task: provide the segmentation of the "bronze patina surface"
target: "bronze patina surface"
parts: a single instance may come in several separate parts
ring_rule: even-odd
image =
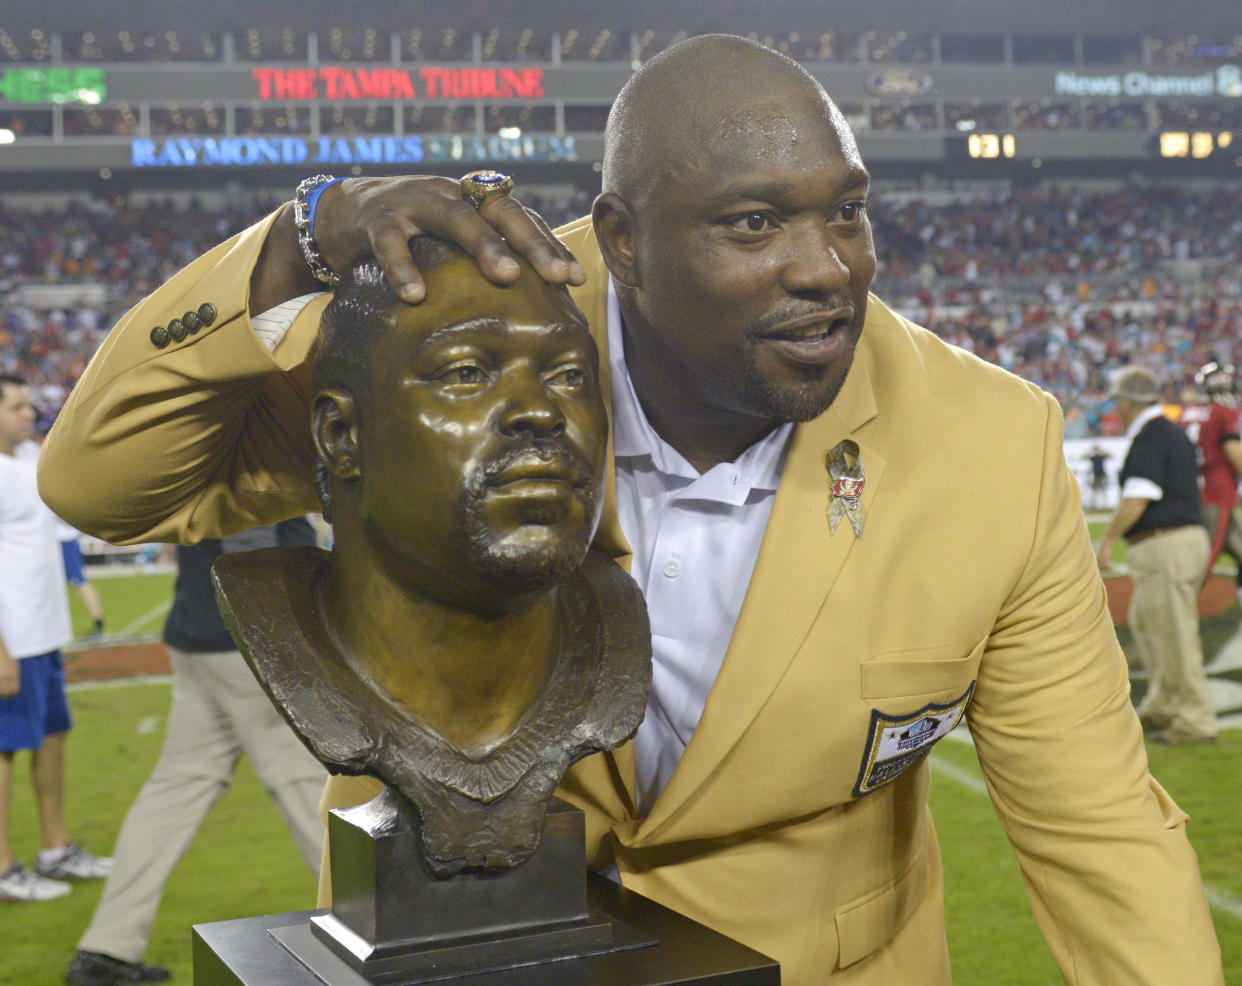
[[[606,557],[587,551],[599,517],[608,429],[599,384],[598,355],[583,318],[563,288],[548,286],[528,267],[511,287],[493,285],[457,250],[422,237],[420,265],[428,284],[427,300],[415,307],[398,302],[373,262],[347,272],[322,320],[311,425],[321,462],[321,489],[333,526],[333,549],[275,550],[227,557],[215,569],[218,597],[230,628],[259,679],[300,737],[332,771],[379,776],[418,807],[427,862],[441,876],[467,868],[511,868],[537,848],[546,805],[566,769],[582,756],[615,747],[634,734],[650,687],[650,631],[642,596],[633,581]]]

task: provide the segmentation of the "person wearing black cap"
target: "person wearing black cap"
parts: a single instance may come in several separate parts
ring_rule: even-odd
[[[1198,467],[1195,448],[1183,431],[1164,415],[1157,380],[1144,367],[1132,366],[1119,371],[1110,390],[1130,443],[1120,474],[1121,500],[1098,547],[1097,558],[1102,569],[1110,567],[1114,542],[1123,535],[1129,546],[1129,562],[1134,589],[1127,617],[1141,663],[1148,673],[1148,690],[1139,710],[1140,720],[1155,741],[1177,746],[1215,740],[1216,717],[1207,688],[1196,603],[1210,551],[1210,541],[1202,525],[1197,481]]]

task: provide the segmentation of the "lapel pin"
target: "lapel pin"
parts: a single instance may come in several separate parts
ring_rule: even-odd
[[[867,512],[861,503],[865,482],[860,446],[852,440],[843,440],[827,454],[827,465],[829,476],[829,497],[826,511],[830,534],[834,534],[843,516],[847,516],[856,536],[861,535]]]

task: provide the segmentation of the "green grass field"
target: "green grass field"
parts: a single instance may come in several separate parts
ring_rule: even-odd
[[[177,983],[191,984],[190,927],[193,923],[314,907],[315,887],[309,871],[298,855],[276,811],[244,760],[233,785],[213,810],[190,849],[169,880],[151,938],[146,960],[173,968]],[[160,748],[172,686],[164,682],[72,691],[71,701],[75,724],[67,754],[67,811],[74,836],[91,850],[109,853],[124,814],[153,766]],[[99,898],[102,882],[80,882],[70,896],[49,902],[0,905],[0,983],[16,986],[51,986],[63,983],[64,970]],[[37,846],[33,801],[26,779],[28,760],[19,757],[12,810],[14,848],[28,862]]]
[[[931,759],[934,775],[932,802],[945,861],[947,919],[955,982],[960,986],[1051,986],[1061,981],[1036,928],[1020,882],[1017,863],[992,812],[970,744],[952,738],[938,745]],[[233,786],[216,807],[167,886],[145,959],[172,967],[176,983],[191,983],[189,927],[194,923],[313,907],[313,883],[271,804],[244,762]],[[109,852],[125,811],[154,763],[160,745],[171,686],[162,682],[74,690],[71,699],[77,725],[70,741],[67,779],[69,816],[75,836],[95,851]],[[1192,816],[1189,833],[1200,859],[1226,964],[1226,982],[1242,984],[1242,868],[1238,864],[1242,833],[1237,786],[1242,774],[1242,731],[1231,730],[1215,746],[1178,749],[1149,747],[1153,773]],[[99,897],[100,883],[80,884],[69,897],[47,903],[0,906],[0,983],[16,986],[50,986],[61,983],[64,969]],[[169,590],[169,576],[153,576],[127,587],[119,580],[98,580],[110,626],[118,628],[158,609]],[[13,811],[13,840],[19,856],[29,859],[38,842],[25,760],[19,758]],[[1210,653],[1242,630],[1242,614],[1236,609],[1204,624],[1205,649]],[[163,614],[153,618],[150,632],[157,632]]]
[[[99,594],[103,609],[107,636],[122,638],[159,636],[170,605],[174,575],[166,573],[138,574],[122,576],[98,573],[88,570],[88,576]],[[76,636],[82,638],[93,626],[76,591],[68,591],[72,624]]]

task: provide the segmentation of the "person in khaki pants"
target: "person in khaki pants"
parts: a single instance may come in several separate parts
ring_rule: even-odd
[[[64,978],[73,986],[100,986],[163,981],[170,977],[166,968],[141,962],[165,884],[213,805],[228,789],[241,756],[246,754],[288,827],[296,848],[314,874],[318,872],[323,829],[316,809],[326,773],[283,720],[237,650],[219,614],[210,577],[211,564],[222,553],[282,545],[312,544],[316,538],[308,519],[302,517],[177,549],[179,571],[164,634],[173,669],[173,692],[164,743],[159,760],[129,810],[118,835],[114,867]]]
[[[1096,552],[1100,567],[1110,566],[1114,541],[1123,535],[1129,545],[1129,560],[1134,589],[1127,617],[1141,662],[1148,674],[1148,689],[1139,711],[1140,721],[1158,743],[1181,745],[1212,741],[1216,735],[1215,715],[1207,687],[1196,602],[1211,551],[1210,539],[1201,523],[1196,449],[1183,431],[1164,415],[1157,380],[1144,367],[1132,366],[1119,371],[1110,392],[1131,442],[1120,473],[1121,499]]]

